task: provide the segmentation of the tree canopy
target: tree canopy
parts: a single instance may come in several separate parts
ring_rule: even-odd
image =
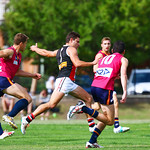
[[[95,55],[100,48],[100,43],[103,36],[108,36],[112,39],[112,43],[118,40],[124,41],[126,45],[126,54],[125,56],[129,59],[130,65],[137,65],[145,62],[150,59],[150,41],[149,43],[150,36],[149,32],[150,20],[149,13],[150,15],[150,1],[142,0],[131,0],[133,1],[125,0],[104,0],[106,1],[94,0],[95,1],[89,0],[49,0],[11,0],[7,7],[7,11],[5,15],[5,21],[2,27],[5,37],[7,37],[7,43],[8,45],[12,44],[12,39],[16,33],[21,32],[26,34],[30,37],[27,47],[27,49],[33,44],[37,42],[39,47],[44,48],[50,50],[54,50],[60,48],[65,42],[65,38],[68,32],[73,31],[80,33],[81,37],[80,41],[79,56],[81,60],[89,61],[93,60]],[[57,65],[56,63],[56,59],[46,59],[45,57],[46,73],[50,73],[56,70]],[[26,50],[23,57],[37,57],[37,54],[30,51]]]

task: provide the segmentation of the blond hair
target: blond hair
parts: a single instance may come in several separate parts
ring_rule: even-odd
[[[110,37],[103,37],[101,41],[101,45],[103,42],[104,41],[109,40],[111,43],[111,41]]]

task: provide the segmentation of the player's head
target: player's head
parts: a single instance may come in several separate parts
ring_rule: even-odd
[[[125,49],[125,45],[124,42],[120,41],[116,41],[113,46],[113,53],[120,53],[120,54],[124,53]]]
[[[14,43],[15,45],[19,45],[20,46],[20,50],[24,51],[25,47],[26,47],[27,40],[29,39],[27,35],[26,37],[26,35],[21,33],[17,33],[14,38]]]
[[[111,39],[108,37],[103,37],[101,41],[101,47],[103,51],[108,52],[109,52],[111,45]]]
[[[80,38],[80,34],[79,34],[76,32],[73,31],[69,33],[68,34],[66,38],[66,43],[69,43],[71,47],[72,45],[73,47],[78,48],[80,44],[79,43]]]
[[[29,39],[27,35],[26,37],[26,35],[21,33],[17,33],[14,38],[14,44],[19,45],[21,42],[24,43]]]

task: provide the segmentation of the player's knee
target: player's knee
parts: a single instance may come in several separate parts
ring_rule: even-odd
[[[100,108],[99,105],[94,104],[90,105],[92,106],[92,109],[97,110],[101,109]]]
[[[22,97],[28,101],[28,104],[32,102],[32,99],[30,95],[25,95],[27,96]]]
[[[110,122],[106,125],[112,126],[114,123]]]
[[[90,103],[92,102],[92,97],[90,95],[87,99],[87,102]]]
[[[107,125],[112,126],[114,123],[114,119],[110,119],[110,121],[109,119]]]

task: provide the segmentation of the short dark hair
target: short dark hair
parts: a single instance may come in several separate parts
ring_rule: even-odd
[[[24,34],[20,33],[17,33],[14,38],[14,44],[19,45],[21,42],[24,43],[30,38]]]
[[[80,38],[80,34],[76,32],[73,31],[69,33],[68,34],[66,37],[66,43],[68,43],[69,42],[72,37],[74,41],[76,38]]]
[[[116,53],[117,52],[121,54],[121,52],[122,54],[125,49],[125,45],[124,42],[120,41],[116,41],[113,46],[113,53]]]

